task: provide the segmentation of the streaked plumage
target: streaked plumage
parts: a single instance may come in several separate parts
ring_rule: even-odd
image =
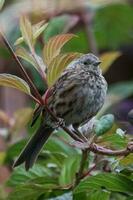
[[[67,126],[72,125],[77,128],[81,125],[85,123],[93,117],[100,109],[103,106],[106,95],[107,89],[107,84],[104,78],[101,73],[101,71],[99,68],[100,61],[97,57],[92,54],[87,54],[82,56],[78,59],[74,61],[70,64],[68,66],[64,71],[51,89],[52,91],[50,96],[48,99],[48,104],[50,109],[55,113],[58,118],[63,118]],[[43,123],[37,132],[30,141],[26,147],[22,152],[17,160],[14,165],[15,166],[25,162],[25,166],[27,170],[33,165],[43,145],[47,140],[51,133],[53,129],[52,127],[52,123],[49,116],[45,118]]]

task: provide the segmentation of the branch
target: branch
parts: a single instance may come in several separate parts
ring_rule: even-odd
[[[90,169],[81,176],[81,180],[82,179],[88,176],[91,176],[91,172],[95,170],[97,166],[97,164],[94,164]]]
[[[129,142],[127,146],[127,148],[120,150],[113,150],[102,147],[94,143],[91,143],[89,147],[88,148],[86,143],[83,144],[77,143],[76,147],[81,148],[82,148],[82,154],[79,170],[77,174],[76,175],[76,179],[74,187],[75,187],[79,184],[80,180],[89,175],[90,175],[91,171],[92,171],[97,167],[97,163],[96,163],[85,173],[84,174],[84,170],[87,158],[88,157],[88,153],[91,152],[98,154],[110,156],[126,156],[131,153],[133,153],[133,142]]]
[[[82,157],[81,158],[79,170],[77,174],[76,175],[76,179],[74,187],[75,185],[76,187],[79,183],[83,176],[83,174],[85,166],[89,151],[86,149],[84,150],[82,150]]]
[[[38,99],[41,105],[45,104],[43,102],[43,100],[36,87],[28,75],[26,71],[21,63],[19,59],[15,53],[13,49],[9,43],[7,39],[1,31],[0,34],[2,38],[4,43],[13,57],[16,62],[18,66],[21,71],[22,74],[24,78],[28,83],[32,89],[36,98],[37,99]]]
[[[102,147],[94,143],[89,146],[91,147],[88,147],[89,150],[95,153],[103,155],[114,156],[126,156],[131,153],[133,153],[133,142],[129,142],[126,148],[125,149],[117,150],[113,150]]]
[[[79,149],[84,150],[88,149],[87,150],[97,154],[111,156],[126,156],[131,153],[133,153],[133,142],[130,142],[128,143],[126,148],[125,149],[117,150],[113,150],[100,146],[95,143],[93,143],[89,144],[85,142],[85,143],[78,142],[74,142],[73,145],[74,146],[77,148],[81,148]]]

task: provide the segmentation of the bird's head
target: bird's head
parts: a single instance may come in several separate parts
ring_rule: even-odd
[[[101,62],[99,58],[93,54],[91,53],[87,53],[89,54],[85,54],[80,57],[79,58],[72,61],[68,66],[69,67],[75,68],[76,67],[80,68],[84,68],[85,71],[94,72],[96,74],[101,74],[101,68],[100,70],[99,66]]]
[[[99,58],[93,54],[91,53],[83,55],[79,58],[78,62],[82,65],[82,66],[91,71],[99,71],[99,66],[101,62]]]

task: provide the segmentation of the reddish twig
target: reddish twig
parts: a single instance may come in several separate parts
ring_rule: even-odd
[[[127,146],[127,148],[120,150],[113,150],[102,147],[97,145],[98,144],[93,143],[88,149],[93,152],[98,154],[112,156],[126,156],[131,153],[133,153],[133,143],[130,142]]]
[[[91,174],[90,173],[94,170],[96,169],[97,165],[95,164],[91,167],[90,168],[90,169],[81,176],[81,179],[85,178],[86,176],[90,176]]]
[[[32,89],[36,98],[33,98],[35,99],[33,100],[38,99],[39,103],[43,105],[43,100],[36,87],[28,75],[26,71],[21,63],[19,59],[15,53],[13,49],[9,43],[7,39],[1,31],[0,33],[4,43],[10,52],[16,62],[19,67],[19,68],[21,71],[23,76],[28,83]]]
[[[111,156],[126,156],[131,153],[133,153],[133,142],[130,142],[128,143],[126,148],[119,150],[113,150],[100,146],[95,143],[94,144],[94,140],[91,144],[88,140],[88,144],[87,142],[82,143],[80,142],[75,142],[74,141],[73,146],[78,148],[82,150],[86,150],[87,148],[87,150],[97,154]]]

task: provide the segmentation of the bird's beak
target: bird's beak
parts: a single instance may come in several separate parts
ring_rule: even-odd
[[[98,62],[94,62],[96,63],[93,65],[98,66],[101,64],[101,61],[96,61]]]
[[[101,61],[99,61],[98,60],[97,65],[100,65],[101,63]]]
[[[97,61],[95,65],[97,66],[101,64],[101,61],[98,61],[98,63]]]

